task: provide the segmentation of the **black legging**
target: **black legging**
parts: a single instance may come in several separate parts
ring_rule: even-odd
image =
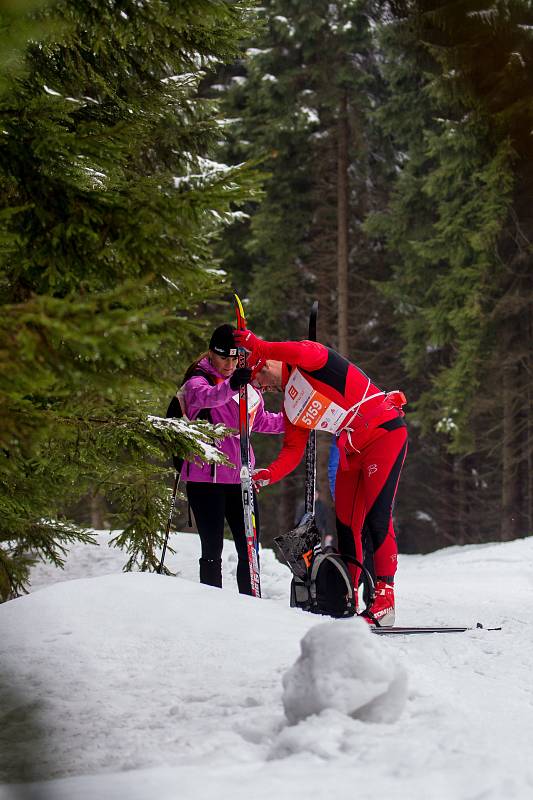
[[[217,586],[222,586],[221,561],[224,537],[224,521],[227,520],[234,540],[238,556],[237,577],[239,593],[252,595],[244,521],[241,488],[240,484],[231,484],[196,482],[187,482],[186,486],[187,496],[194,515],[201,542],[200,577],[201,582]],[[254,502],[257,536],[259,542],[259,520],[257,498],[254,492]]]

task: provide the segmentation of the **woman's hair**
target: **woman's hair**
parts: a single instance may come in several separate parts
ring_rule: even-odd
[[[192,377],[197,369],[200,362],[209,355],[209,351],[206,351],[200,355],[195,361],[190,364],[185,373],[183,379],[182,384],[183,384]]]

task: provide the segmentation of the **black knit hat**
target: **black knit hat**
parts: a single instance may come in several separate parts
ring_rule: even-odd
[[[219,355],[224,357],[233,356],[237,356],[237,348],[233,336],[234,328],[227,323],[216,328],[211,337],[209,345],[209,349]]]

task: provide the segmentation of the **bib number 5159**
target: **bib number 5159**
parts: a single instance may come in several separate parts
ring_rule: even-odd
[[[302,422],[309,427],[313,427],[315,421],[322,409],[322,404],[317,400],[313,400],[308,407],[305,412],[302,418]]]

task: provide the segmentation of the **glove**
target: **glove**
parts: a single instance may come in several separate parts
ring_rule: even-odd
[[[259,493],[261,489],[269,485],[271,478],[271,474],[269,469],[258,469],[253,472],[252,476],[252,480],[255,490]]]
[[[237,346],[242,348],[258,356],[261,354],[261,350],[262,340],[249,330],[236,330],[233,335]]]
[[[252,368],[248,367],[240,367],[235,369],[235,370],[229,379],[229,383],[232,390],[235,390],[248,383],[251,381],[252,372]]]

